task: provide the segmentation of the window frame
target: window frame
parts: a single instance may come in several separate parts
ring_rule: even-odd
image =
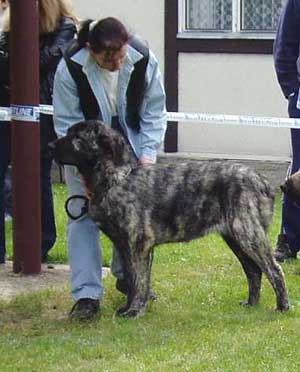
[[[274,40],[277,31],[269,32],[271,31],[260,32],[245,30],[241,30],[241,20],[242,16],[241,11],[241,0],[232,0],[232,31],[210,31],[190,30],[186,28],[187,20],[187,12],[188,0],[178,0],[178,25],[177,38],[180,39],[239,39]]]

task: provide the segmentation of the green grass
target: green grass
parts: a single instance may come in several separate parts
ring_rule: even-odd
[[[292,306],[288,313],[282,314],[275,311],[275,297],[269,284],[264,278],[260,305],[253,308],[240,307],[239,300],[247,298],[247,285],[244,273],[233,255],[217,235],[210,236],[187,244],[172,244],[156,249],[153,271],[153,287],[159,296],[159,300],[150,304],[144,317],[137,320],[120,319],[115,316],[116,309],[124,302],[124,298],[114,289],[114,279],[110,276],[104,279],[105,291],[101,313],[95,322],[88,324],[71,323],[66,317],[72,303],[67,287],[58,291],[45,291],[27,296],[21,296],[9,303],[0,302],[0,371],[98,371],[222,371],[281,371],[291,372],[300,370],[300,289],[300,260],[283,263]],[[65,199],[65,192],[62,186],[55,186],[55,194],[59,240],[50,255],[53,261],[66,261],[65,226],[65,217],[61,207]],[[270,230],[270,237],[274,245],[280,222],[280,200],[278,195],[273,225]],[[105,261],[110,261],[110,242],[104,240]]]

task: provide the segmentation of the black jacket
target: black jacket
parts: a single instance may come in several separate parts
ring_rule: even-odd
[[[300,38],[300,0],[288,0],[283,9],[280,18],[276,38],[274,44],[274,58],[276,74],[283,93],[286,98],[292,93],[298,93],[299,87],[299,72],[297,68],[297,62],[299,58]]]
[[[57,66],[69,41],[73,39],[76,32],[76,28],[74,22],[69,18],[63,17],[59,23],[57,29],[53,32],[46,34],[42,34],[39,41],[40,63],[40,103],[47,104],[52,104],[52,98],[54,77]],[[8,106],[9,104],[9,35],[3,32],[0,36],[0,106]],[[41,115],[40,119],[41,131],[41,150],[43,151],[47,143],[55,138],[55,134],[52,117],[48,115]]]

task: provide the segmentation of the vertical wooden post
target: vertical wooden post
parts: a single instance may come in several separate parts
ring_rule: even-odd
[[[165,3],[165,86],[167,97],[167,111],[171,111],[178,112],[178,51],[176,35],[177,35],[178,23],[178,0],[167,0]],[[168,123],[165,139],[165,144],[164,148],[165,152],[178,152],[178,123],[176,122]]]
[[[12,145],[13,189],[13,245],[14,249],[13,266],[13,271],[28,274],[36,274],[41,272],[41,219],[40,174],[40,132],[38,115],[39,97],[39,47],[38,0],[10,0],[11,23],[10,38],[11,97],[12,113]]]

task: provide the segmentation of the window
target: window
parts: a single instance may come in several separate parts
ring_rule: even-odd
[[[205,38],[274,38],[280,13],[285,0],[179,0],[179,30],[178,37]]]

